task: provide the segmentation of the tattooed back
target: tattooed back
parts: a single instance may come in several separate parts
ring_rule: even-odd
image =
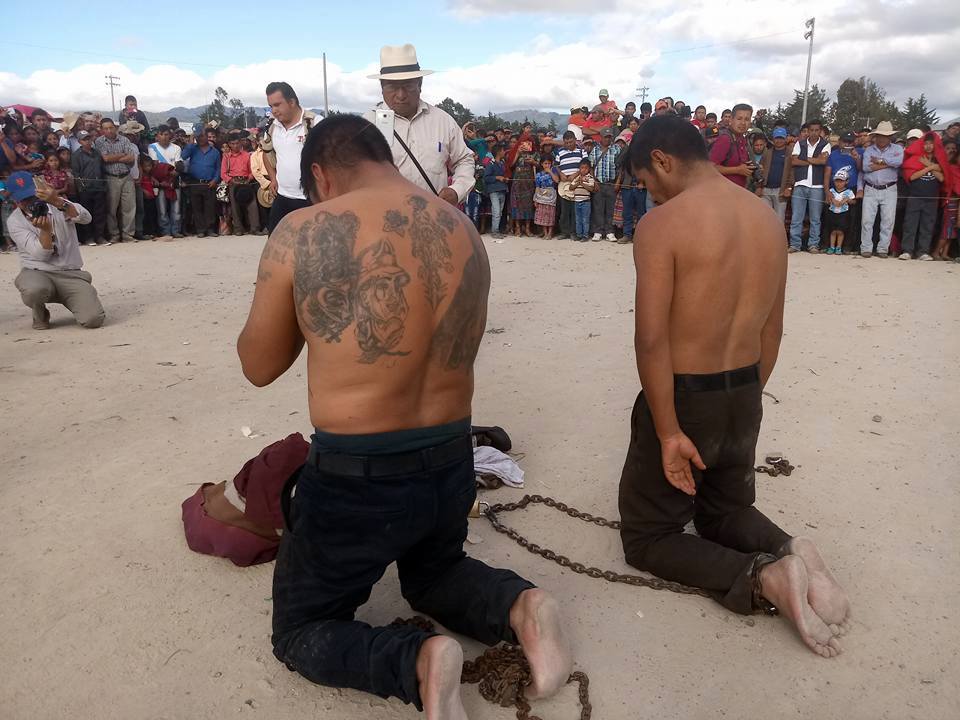
[[[489,284],[489,266],[483,245],[473,226],[462,213],[441,200],[418,191],[411,183],[400,181],[395,192],[360,189],[288,215],[269,238],[261,262],[261,272],[269,275],[264,281],[288,283],[298,325],[308,346],[309,394],[312,421],[316,427],[330,432],[367,433],[440,424],[470,416],[473,387],[473,364],[484,332]]]

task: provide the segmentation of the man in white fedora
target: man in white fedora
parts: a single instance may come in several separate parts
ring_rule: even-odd
[[[366,118],[377,125],[376,111],[389,108],[395,115],[393,128],[396,137],[381,125],[392,149],[395,164],[404,178],[454,205],[464,201],[475,184],[473,155],[463,140],[462,130],[452,117],[440,109],[421,100],[422,78],[434,71],[421,69],[414,45],[407,44],[400,46],[383,46],[380,53],[380,73],[368,76],[381,82],[383,101],[366,114]]]
[[[900,167],[903,161],[903,148],[892,141],[897,132],[889,121],[881,121],[871,134],[873,144],[865,149],[862,159],[862,170],[858,182],[858,189],[863,191],[861,234],[861,257],[870,258],[873,251],[873,230],[878,208],[880,212],[880,232],[876,252],[877,257],[888,257],[897,204],[897,180]]]

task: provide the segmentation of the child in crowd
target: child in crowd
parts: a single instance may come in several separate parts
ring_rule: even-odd
[[[949,253],[952,242],[958,237],[958,205],[960,205],[960,155],[957,142],[952,140],[944,140],[943,145],[947,161],[945,176],[950,179],[945,181],[941,195],[943,205],[940,236],[932,255],[936,260],[949,260]],[[956,259],[960,263],[960,256]]]
[[[507,188],[506,167],[504,159],[506,148],[502,143],[494,147],[494,159],[486,166],[483,179],[484,189],[490,200],[491,208],[491,232],[493,237],[499,239],[505,236],[500,232],[501,226],[501,218],[505,202]]]
[[[158,239],[168,242],[179,235],[179,229],[175,229],[171,235],[171,227],[160,227],[159,218],[160,206],[159,202],[162,193],[170,212],[176,214],[179,210],[177,199],[177,173],[174,165],[158,162],[151,158],[150,177],[156,182],[157,192],[155,196],[157,200],[156,208],[157,212],[157,226],[155,230],[162,234]]]
[[[73,194],[73,190],[70,186],[68,174],[62,167],[60,159],[56,152],[51,151],[46,154],[42,175],[47,185],[56,190],[60,195],[65,197]]]
[[[589,160],[585,159],[580,162],[578,173],[571,182],[571,188],[574,194],[575,224],[575,240],[581,242],[587,242],[589,236],[592,193],[596,190],[597,184],[592,171],[592,167]]]
[[[145,239],[153,239],[159,232],[157,220],[157,200],[160,190],[160,184],[153,174],[155,162],[148,154],[143,153],[139,155],[140,165],[140,184],[143,196],[143,231]]]
[[[919,260],[929,261],[933,259],[930,253],[939,206],[941,187],[947,178],[948,161],[939,134],[931,132],[914,140],[905,150],[901,173],[909,188],[904,215],[900,259],[905,260],[912,259],[915,251],[919,251]]]
[[[553,157],[544,157],[541,161],[541,171],[536,174],[536,189],[534,198],[535,206],[535,224],[543,228],[542,238],[549,239],[553,237],[556,215],[557,193],[555,186],[560,181],[556,170],[553,166]]]
[[[828,225],[830,245],[826,251],[827,254],[841,255],[844,237],[850,230],[850,203],[855,197],[855,193],[847,187],[848,176],[846,172],[842,170],[833,177],[833,186],[830,190],[830,201],[828,219]]]

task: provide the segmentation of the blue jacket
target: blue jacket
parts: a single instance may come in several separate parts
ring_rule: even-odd
[[[507,191],[507,184],[496,179],[497,176],[505,176],[505,164],[502,160],[501,162],[493,161],[486,167],[484,175],[484,190],[486,194],[497,192],[503,192]]]
[[[845,168],[848,175],[847,188],[857,191],[858,175],[855,158],[851,155],[842,153],[840,148],[834,148],[828,158],[827,164],[831,169],[831,187],[832,185],[832,178],[836,175],[838,171]]]
[[[211,145],[207,145],[207,149],[204,153],[197,144],[192,143],[185,146],[182,151],[181,159],[190,161],[189,168],[187,173],[191,178],[205,182],[220,181],[221,159],[221,152]]]

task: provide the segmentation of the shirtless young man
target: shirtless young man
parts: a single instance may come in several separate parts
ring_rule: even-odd
[[[726,608],[746,615],[767,601],[795,624],[803,641],[817,654],[830,658],[841,652],[836,636],[845,632],[849,603],[810,540],[790,537],[755,508],[755,449],[762,416],[761,391],[773,371],[781,339],[787,261],[783,224],[760,199],[724,179],[711,164],[696,128],[679,117],[663,116],[650,119],[635,134],[627,160],[660,206],[639,222],[633,243],[637,272],[635,348],[642,387],[632,414],[631,441],[620,484],[621,533],[627,563],[664,578],[711,590]],[[682,531],[692,517],[700,537]]]
[[[572,663],[556,602],[511,571],[491,568],[463,553],[468,514],[476,496],[470,428],[474,362],[485,328],[490,272],[482,241],[466,217],[403,178],[393,165],[390,148],[374,125],[358,116],[343,115],[324,120],[311,131],[302,150],[301,175],[305,191],[317,205],[287,214],[268,240],[261,258],[252,309],[237,345],[245,376],[258,387],[271,383],[291,366],[307,342],[309,411],[316,430],[307,462],[298,475],[276,564],[273,591],[273,642],[275,655],[290,668],[319,684],[360,689],[416,704],[430,719],[465,719],[459,688],[463,652],[455,640],[408,626],[372,627],[353,618],[389,564],[396,561],[403,595],[413,608],[453,630],[492,645],[503,640],[520,643],[532,667],[531,697],[549,696],[567,681]]]

